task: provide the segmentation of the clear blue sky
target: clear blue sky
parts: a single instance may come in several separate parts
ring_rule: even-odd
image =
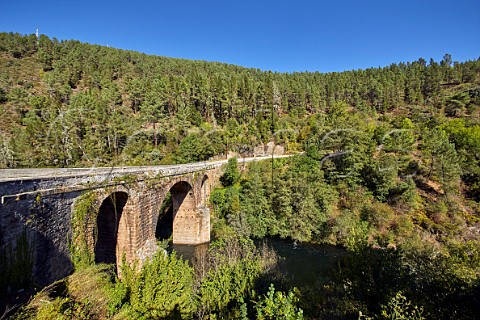
[[[421,57],[440,61],[445,53],[451,54],[454,60],[462,61],[480,58],[480,0],[437,1],[433,0],[382,1],[312,0],[266,0],[237,0],[101,1],[75,1],[71,0],[53,1],[12,1],[2,0],[0,7],[0,32],[35,33],[37,26],[40,33],[59,39],[74,39],[86,42],[163,56],[222,62],[280,72],[307,71],[329,72],[390,65],[390,63],[412,61]]]

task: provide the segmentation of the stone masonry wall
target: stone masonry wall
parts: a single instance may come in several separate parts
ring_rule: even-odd
[[[63,277],[72,271],[72,265],[69,257],[68,240],[71,236],[71,207],[79,192],[61,194],[45,197],[33,197],[7,202],[0,206],[0,248],[6,250],[10,247],[15,250],[17,240],[25,230],[33,253],[33,277],[36,283],[41,286],[51,283]],[[14,182],[6,184],[0,182],[0,194],[37,187],[39,185],[49,186],[48,182],[42,181]]]

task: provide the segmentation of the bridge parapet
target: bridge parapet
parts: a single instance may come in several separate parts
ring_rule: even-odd
[[[202,171],[208,171],[217,168],[223,164],[222,162],[206,163],[166,166],[117,167],[107,168],[94,168],[86,169],[82,168],[62,169],[4,169],[0,170],[0,203],[4,204],[9,201],[16,201],[31,197],[59,194],[78,191],[88,190],[123,184],[126,180],[121,178],[133,177],[136,182],[177,176]]]

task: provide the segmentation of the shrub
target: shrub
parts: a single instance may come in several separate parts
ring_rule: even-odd
[[[236,157],[229,159],[227,165],[226,165],[224,173],[220,179],[221,182],[224,187],[230,186],[232,185],[239,179],[240,175],[238,168],[238,162]]]
[[[130,293],[130,304],[137,317],[144,317],[150,319],[161,319],[167,317],[188,317],[195,311],[195,304],[193,286],[193,269],[184,261],[176,257],[175,253],[165,256],[162,252],[158,252],[152,259],[145,264],[140,272],[136,273],[131,269],[125,271],[126,277],[125,281]]]
[[[261,300],[256,303],[255,308],[257,312],[257,319],[261,320],[266,319],[288,319],[290,320],[303,319],[303,310],[295,306],[298,300],[293,292],[291,291],[287,294],[280,291],[275,291],[274,285],[271,283],[268,293],[261,298]]]

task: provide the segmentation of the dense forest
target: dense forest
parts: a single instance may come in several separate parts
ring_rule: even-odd
[[[448,53],[440,63],[423,59],[410,63],[393,64],[389,67],[336,73],[303,73],[283,74],[243,68],[231,65],[159,57],[72,41],[59,41],[43,35],[39,37],[2,33],[0,37],[0,109],[3,115],[0,125],[1,135],[0,167],[79,166],[184,162],[202,160],[232,150],[241,154],[251,154],[253,147],[272,140],[272,132],[280,131],[274,138],[286,146],[287,151],[302,150],[306,142],[318,132],[326,115],[343,106],[345,112],[355,114],[375,127],[396,128],[400,124],[393,122],[408,117],[417,124],[426,125],[425,120],[433,118],[441,121],[452,118],[462,118],[467,131],[475,122],[480,96],[477,80],[480,69],[480,61],[454,62]],[[327,126],[337,128],[364,124],[356,123],[349,124],[332,121]]]
[[[377,68],[333,73],[274,73],[224,64],[159,57],[73,41],[60,41],[41,36],[0,33],[0,168],[167,164],[206,160],[233,152],[240,156],[254,154],[254,148],[272,141],[283,146],[288,153],[300,153],[288,159],[253,163],[241,171],[234,157],[227,166],[219,187],[211,193],[215,239],[204,262],[192,268],[172,255],[165,259],[157,256],[138,275],[125,267],[126,280],[119,282],[104,266],[79,267],[68,281],[73,284],[90,279],[108,295],[101,310],[76,286],[69,288],[69,298],[58,298],[39,308],[40,297],[24,314],[36,308],[37,315],[60,314],[80,318],[111,316],[119,318],[221,318],[296,319],[304,318],[355,319],[474,319],[480,311],[480,60],[457,62],[447,53],[440,62],[424,59]],[[303,288],[291,288],[275,270],[275,252],[255,249],[250,239],[269,236],[315,243],[326,243],[344,247],[348,253],[327,281],[315,283]],[[167,292],[168,276],[182,279],[177,291]],[[158,279],[151,275],[168,268],[176,270]]]

